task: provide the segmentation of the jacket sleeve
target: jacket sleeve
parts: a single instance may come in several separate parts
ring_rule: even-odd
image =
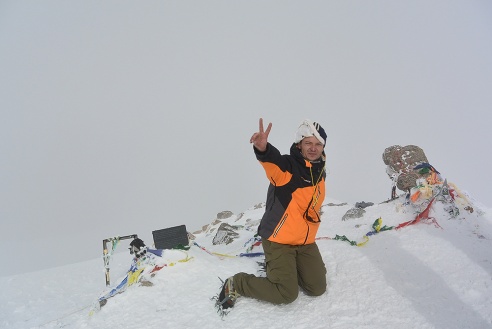
[[[265,171],[267,177],[272,185],[277,186],[282,186],[286,184],[291,180],[292,176],[292,167],[291,163],[286,156],[281,155],[279,151],[272,145],[268,142],[266,151],[262,152],[253,147],[255,154],[257,159],[263,167]]]

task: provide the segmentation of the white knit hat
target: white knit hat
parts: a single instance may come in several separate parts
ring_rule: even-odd
[[[303,139],[307,137],[311,137],[313,136],[317,138],[323,145],[325,145],[327,136],[323,128],[319,124],[308,119],[305,119],[300,125],[295,135],[295,143],[299,143]]]

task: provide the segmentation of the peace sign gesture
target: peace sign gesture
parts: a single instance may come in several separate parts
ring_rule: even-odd
[[[251,138],[250,141],[258,151],[262,152],[266,151],[268,139],[269,134],[273,123],[269,123],[267,128],[265,132],[264,129],[263,124],[263,120],[261,117],[259,120],[259,132],[254,133]]]

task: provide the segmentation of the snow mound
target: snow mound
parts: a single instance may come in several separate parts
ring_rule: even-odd
[[[355,206],[330,199],[325,203],[317,242],[327,267],[328,291],[322,296],[314,298],[301,293],[294,303],[279,306],[246,298],[239,298],[234,308],[223,320],[218,316],[211,298],[218,293],[221,278],[226,278],[238,272],[258,273],[261,257],[241,257],[246,253],[262,253],[261,245],[257,245],[256,228],[263,213],[263,207],[253,207],[240,214],[215,221],[194,234],[188,251],[169,251],[165,267],[145,279],[151,282],[151,286],[136,284],[111,298],[99,312],[90,315],[91,306],[107,289],[104,285],[103,263],[100,259],[58,268],[8,277],[0,283],[1,296],[0,328],[248,328],[266,326],[270,328],[416,328],[492,328],[492,223],[491,212],[477,204],[472,198],[468,198],[466,204],[454,203],[459,210],[458,216],[450,215],[447,202],[437,201],[431,205],[428,218],[397,230],[395,226],[416,218],[415,207],[408,203],[406,195],[394,200],[365,207],[362,217],[342,221],[344,214]],[[111,265],[113,277],[121,279],[125,275],[132,258],[126,253],[114,254]],[[225,224],[234,230],[235,238],[227,243],[222,239],[216,239],[219,228]],[[188,259],[181,263],[185,253]],[[43,257],[34,253],[33,257]]]

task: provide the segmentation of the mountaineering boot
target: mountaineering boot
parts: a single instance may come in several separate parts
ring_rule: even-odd
[[[233,282],[233,277],[230,277],[224,281],[223,284],[222,288],[217,299],[217,300],[216,304],[219,309],[224,310],[233,307],[237,298],[240,296],[234,289]]]

